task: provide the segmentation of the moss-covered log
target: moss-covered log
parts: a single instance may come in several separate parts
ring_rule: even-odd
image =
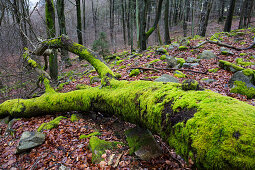
[[[92,110],[110,114],[114,114],[121,117],[125,120],[149,129],[158,134],[173,147],[186,159],[192,158],[198,168],[217,169],[228,169],[232,168],[241,169],[251,169],[255,167],[255,107],[232,98],[220,95],[209,90],[201,91],[183,91],[181,85],[177,83],[170,83],[139,81],[130,82],[126,81],[119,81],[109,78],[114,75],[110,69],[97,59],[84,47],[68,40],[64,38],[43,42],[54,48],[64,45],[70,51],[82,56],[92,63],[97,70],[100,76],[103,77],[104,86],[98,87],[91,87],[66,93],[57,93],[49,87],[49,83],[45,79],[46,89],[46,93],[40,97],[26,100],[22,99],[8,100],[0,105],[0,116],[3,117],[9,115],[16,117],[27,117],[75,110],[84,112]]]

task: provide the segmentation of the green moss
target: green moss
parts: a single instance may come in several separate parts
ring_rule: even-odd
[[[175,58],[177,59],[177,63],[180,64],[181,68],[186,61],[184,60],[186,59],[180,58]]]
[[[240,53],[240,56],[246,56],[248,54],[244,53]]]
[[[152,61],[148,64],[152,64],[160,61],[160,59],[156,59]]]
[[[246,86],[246,83],[241,81],[235,81],[234,84],[234,88],[233,88],[229,91],[232,93],[236,93],[241,94],[247,96],[248,99],[251,99],[255,97],[255,88],[251,87],[250,88]]]
[[[119,69],[123,69],[127,67],[124,65],[123,65],[119,67]]]
[[[195,40],[203,38],[202,37],[198,35],[195,35],[192,40]]]
[[[195,80],[187,79],[189,80],[184,80],[182,83],[182,90],[186,91],[191,90],[198,90],[199,88],[199,83]]]
[[[213,68],[215,69],[210,69],[207,71],[217,73],[219,69],[220,68]]]
[[[101,135],[101,133],[99,132],[95,132],[91,133],[87,135],[82,135],[78,138],[81,139],[89,138],[89,137]]]
[[[224,55],[228,55],[230,53],[227,51],[221,51],[221,54]]]
[[[88,64],[83,64],[80,66],[84,67],[88,67],[90,65]]]
[[[242,67],[240,67],[230,62],[222,60],[219,60],[219,64],[220,68],[224,69],[228,71],[236,72],[237,71],[241,71],[245,69]]]
[[[245,42],[241,42],[240,45],[245,45],[247,43]]]
[[[116,61],[116,65],[120,65],[124,60],[118,60],[120,61]]]
[[[243,58],[237,58],[236,61],[236,63],[240,65],[245,67],[249,66],[253,64],[252,62],[245,62],[244,63]]]
[[[175,77],[180,78],[185,78],[187,76],[185,74],[180,71],[176,70],[174,74]]]
[[[246,69],[242,70],[243,74],[247,76],[249,76],[253,75],[254,77],[254,73],[255,73],[253,69],[247,68],[249,69]]]
[[[24,100],[22,99],[10,100],[0,104],[0,113],[2,117],[8,114],[14,116],[34,116],[30,114],[40,112],[44,114],[68,111],[72,110],[83,111],[89,111],[94,103],[93,108],[101,111],[120,116],[126,121],[143,126],[158,134],[185,159],[187,160],[190,155],[196,165],[200,165],[206,169],[241,169],[244,167],[251,170],[255,165],[254,159],[255,155],[254,151],[255,147],[254,135],[255,127],[255,107],[229,97],[218,94],[209,90],[201,91],[192,90],[186,91],[181,90],[181,84],[145,81],[122,81],[110,80],[108,86],[81,90],[64,93],[59,93],[45,94],[38,98]],[[186,115],[193,108],[196,113],[184,120],[180,118],[180,122],[173,124],[170,122],[180,113],[186,113],[181,115]],[[17,112],[16,108],[20,105],[25,105],[20,108],[21,112]]]
[[[215,41],[219,41],[223,40],[221,36],[222,33],[215,33],[215,34],[211,36],[210,40]]]
[[[129,75],[129,77],[137,76],[140,72],[140,70],[139,69],[135,69],[131,71]]]
[[[80,120],[79,119],[76,114],[72,114],[70,120],[73,122]]]
[[[185,46],[180,46],[178,49],[181,51],[183,51],[189,48]]]
[[[47,123],[42,123],[38,129],[36,130],[39,132],[43,131],[44,130],[48,130],[58,127],[58,125],[61,120],[67,118],[63,116],[58,116],[60,117],[57,117],[53,120]]]
[[[117,60],[118,60],[122,59],[119,57],[114,58]]]
[[[122,77],[121,74],[117,73],[115,73],[115,77],[118,79],[120,79]]]
[[[111,142],[102,140],[94,136],[93,135],[90,139],[89,144],[89,148],[91,149],[92,153],[92,162],[94,163],[98,163],[102,160],[104,160],[100,157],[105,153],[105,150],[113,149],[117,147],[117,144],[119,144],[119,142]]]
[[[77,90],[79,90],[91,88],[90,86],[83,84],[77,84],[76,87]]]

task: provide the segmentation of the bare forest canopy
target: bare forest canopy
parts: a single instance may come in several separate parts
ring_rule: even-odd
[[[255,167],[255,126],[254,79],[255,75],[254,66],[255,60],[254,51],[255,47],[254,10],[255,4],[254,0],[128,0],[40,0],[32,6],[30,0],[1,0],[0,9],[0,117],[28,117],[51,114],[65,113],[76,111],[84,113],[95,112],[118,117],[147,129],[158,135],[194,168],[203,169],[237,169],[244,168],[251,169]],[[230,79],[236,72],[243,73],[243,77],[248,77],[250,86],[240,81],[233,82],[235,93],[228,86]],[[169,83],[165,78],[169,79],[169,75],[174,75]],[[7,159],[0,156],[0,161]],[[6,162],[5,167],[12,166]],[[219,83],[211,88],[214,82]]]

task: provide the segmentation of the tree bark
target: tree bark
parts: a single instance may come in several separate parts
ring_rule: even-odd
[[[79,44],[83,44],[82,33],[82,26],[81,15],[81,11],[80,0],[76,0],[76,7],[77,21],[77,32],[78,42]]]
[[[165,3],[164,19],[164,25],[165,35],[164,33],[165,44],[170,44],[171,42],[169,32],[169,0],[166,0]]]
[[[59,30],[60,35],[67,35],[66,29],[65,18],[65,7],[64,9],[65,5],[64,0],[57,0],[57,11],[59,27],[60,32]],[[67,67],[71,66],[71,64],[70,59],[68,55],[68,51],[62,48],[61,51],[61,58],[65,65],[65,67]]]
[[[47,34],[48,38],[54,38],[56,36],[55,21],[55,10],[53,0],[46,0],[45,3],[45,12],[46,20],[47,30]],[[58,75],[58,65],[57,54],[55,50],[54,51],[54,52],[50,54],[49,59],[49,63],[50,75],[53,80],[57,81]]]
[[[233,15],[234,13],[236,0],[231,0],[230,3],[229,9],[228,10],[228,14],[225,24],[224,28],[224,32],[230,32],[231,30]]]
[[[201,14],[199,26],[197,34],[204,37],[206,35],[206,31],[208,23],[210,13],[212,6],[213,0],[205,0]]]
[[[186,160],[191,159],[193,160],[198,169],[241,169],[244,167],[251,170],[255,165],[254,156],[255,140],[255,107],[235,99],[215,93],[209,90],[201,91],[196,91],[192,90],[186,91],[182,90],[185,84],[142,81],[118,81],[114,79],[114,73],[102,62],[97,57],[93,52],[81,45],[73,42],[65,36],[58,37],[60,38],[44,41],[36,52],[41,55],[47,48],[65,48],[87,60],[97,71],[102,80],[102,84],[100,88],[96,87],[91,87],[66,93],[57,93],[51,88],[47,79],[44,80],[46,93],[37,98],[29,99],[20,99],[8,100],[0,105],[0,118],[9,115],[16,117],[28,117],[76,110],[86,112],[91,110],[109,114],[114,114],[121,117],[125,120],[149,129],[153,132],[159,134],[170,146],[175,148],[177,153],[183,156]]]

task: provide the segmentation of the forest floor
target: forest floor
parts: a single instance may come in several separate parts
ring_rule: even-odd
[[[112,154],[121,155],[116,168],[123,169],[192,169],[193,161],[186,162],[164,143],[158,135],[153,135],[163,150],[163,155],[157,158],[149,161],[143,161],[134,155],[129,155],[129,148],[126,146],[119,146],[118,150],[108,151],[101,157],[105,160],[97,164],[92,164],[92,154],[88,147],[89,139],[78,139],[81,134],[89,134],[98,130],[101,134],[98,138],[110,141],[118,141],[126,143],[124,132],[127,129],[134,126],[115,117],[106,117],[97,113],[81,113],[85,116],[77,122],[72,122],[70,118],[72,114],[78,112],[70,112],[66,113],[61,113],[57,115],[49,115],[40,117],[22,118],[14,123],[12,127],[16,131],[12,135],[6,136],[4,134],[7,124],[0,124],[0,169],[58,169],[61,165],[75,169],[114,169],[112,164],[108,162]],[[187,77],[178,79],[180,83],[186,79],[193,79],[198,81],[205,89],[209,89],[223,95],[232,97],[255,106],[255,100],[239,94],[230,93],[230,89],[228,86],[228,82],[233,73],[227,71],[219,68],[218,60],[225,60],[234,63],[237,58],[242,58],[246,61],[255,63],[255,53],[254,49],[238,51],[231,49],[234,55],[222,55],[218,45],[208,43],[195,50],[189,49],[181,51],[177,48],[169,50],[167,46],[163,46],[171,56],[175,56],[186,60],[189,56],[196,58],[198,54],[206,50],[212,50],[217,56],[217,58],[208,60],[201,60],[198,66],[182,71]],[[121,75],[120,80],[134,81],[135,80],[144,80],[151,81],[164,74],[168,74],[174,77],[174,71],[168,70],[143,70],[136,76],[130,78],[129,73],[135,67],[145,67],[149,64],[155,68],[167,68],[167,63],[159,58],[163,55],[156,52],[159,46],[154,46],[141,53],[130,54],[127,50],[114,54],[115,58],[108,61],[109,67],[115,72]],[[79,61],[77,56],[72,56],[72,66],[63,70],[60,76],[61,83],[57,88],[60,93],[76,90],[76,86],[80,84],[84,84],[92,86],[100,86],[100,82],[89,83],[97,74],[86,61]],[[46,140],[44,144],[31,150],[30,152],[18,155],[15,152],[21,134],[25,131],[34,131],[43,123],[51,120],[60,115],[66,116],[66,119],[61,120],[58,127],[50,130],[45,130],[46,136]],[[221,34],[220,37],[222,42],[238,47],[246,47],[253,43],[254,39],[254,31],[250,29],[248,30],[238,30],[244,34],[231,36]],[[192,47],[203,41],[203,37],[189,40]],[[219,69],[215,72],[208,72],[204,74],[192,72],[187,70],[202,72],[208,71],[210,69]],[[205,82],[206,78],[216,80],[213,82]],[[255,64],[245,67],[255,69]],[[246,55],[239,55],[244,52]]]

